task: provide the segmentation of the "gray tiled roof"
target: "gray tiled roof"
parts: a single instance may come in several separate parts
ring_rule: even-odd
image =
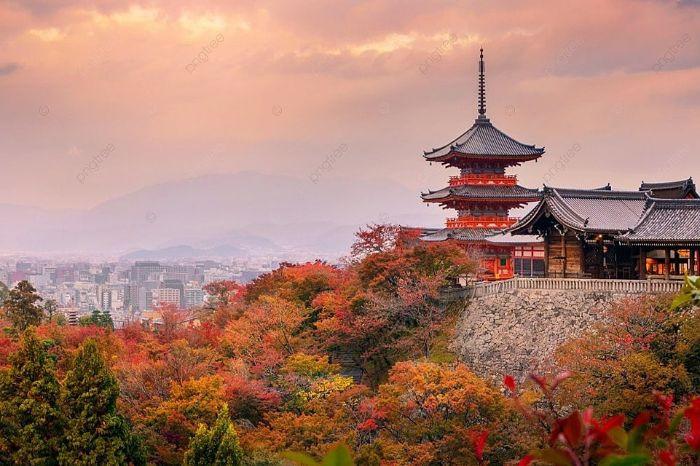
[[[678,199],[687,197],[689,195],[694,198],[698,197],[696,190],[692,177],[685,180],[650,183],[642,182],[639,189],[641,191],[650,191],[652,196],[658,198]]]
[[[540,192],[536,189],[531,189],[516,185],[462,185],[460,186],[449,187],[436,191],[431,191],[421,194],[422,198],[427,201],[432,200],[440,200],[452,196],[464,198],[492,198],[515,199],[536,199],[540,197]]]
[[[690,185],[694,184],[692,178],[677,181],[659,182],[650,183],[648,182],[642,182],[639,189],[640,191],[644,191],[656,189],[665,189],[684,188]]]
[[[542,237],[535,235],[528,235],[524,234],[520,235],[514,235],[508,231],[503,231],[496,234],[488,236],[485,239],[487,242],[497,244],[527,244],[542,243],[545,241]]]
[[[423,153],[426,159],[433,160],[444,156],[453,151],[466,155],[477,156],[527,157],[537,158],[544,153],[544,148],[538,148],[533,145],[527,145],[519,142],[503,133],[490,123],[488,119],[477,119],[471,128],[447,145]]]
[[[502,230],[496,229],[474,228],[465,228],[459,229],[445,228],[440,230],[426,231],[420,240],[432,242],[450,240],[448,239],[467,241],[484,241],[487,236],[494,235]]]
[[[537,243],[542,243],[543,239],[535,235],[511,235],[510,233],[495,229],[472,228],[454,229],[445,228],[443,229],[426,229],[420,239],[424,241],[433,242],[443,241],[451,239],[466,241],[484,241],[498,245],[528,244]]]
[[[544,187],[543,198],[535,208],[509,230],[523,232],[546,211],[550,212],[562,225],[583,232],[620,232],[628,230],[637,224],[645,210],[646,201],[648,197],[647,193],[638,191],[586,190]]]
[[[700,200],[696,199],[684,200],[649,199],[645,213],[639,222],[627,233],[619,236],[618,239],[623,242],[638,244],[647,244],[670,245],[689,242],[700,244]]]

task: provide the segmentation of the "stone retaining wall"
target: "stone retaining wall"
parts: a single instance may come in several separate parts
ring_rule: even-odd
[[[630,296],[626,294],[572,290],[529,290],[517,289],[498,294],[471,299],[466,305],[458,324],[451,348],[479,375],[500,379],[505,374],[511,374],[521,379],[531,372],[543,371],[550,363],[555,349],[563,342],[580,334],[594,323],[604,319],[606,312],[614,301]]]

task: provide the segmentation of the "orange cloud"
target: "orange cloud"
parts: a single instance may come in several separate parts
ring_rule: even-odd
[[[66,34],[59,29],[54,27],[48,27],[50,28],[38,29],[29,29],[28,32],[31,35],[36,37],[40,40],[44,42],[54,42],[62,40]]]

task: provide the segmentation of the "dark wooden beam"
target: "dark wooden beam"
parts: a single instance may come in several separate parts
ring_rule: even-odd
[[[564,278],[566,277],[567,265],[567,260],[566,239],[566,231],[565,229],[561,237],[562,259],[562,277]]]
[[[646,251],[644,247],[640,246],[639,255],[639,277],[642,281],[646,279]]]
[[[691,275],[695,275],[696,263],[696,256],[695,258],[696,253],[696,249],[691,247],[689,250],[689,267],[688,274]]]
[[[670,280],[670,249],[665,247],[664,251],[665,255],[664,260],[664,276],[666,280]]]
[[[550,246],[550,239],[551,237],[549,233],[545,233],[544,240],[544,252],[545,272],[545,276],[548,277],[550,276],[549,265],[550,267],[550,250],[549,252]]]

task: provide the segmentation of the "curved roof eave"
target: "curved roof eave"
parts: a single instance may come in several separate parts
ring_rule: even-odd
[[[544,152],[544,147],[539,148],[534,145],[524,144],[509,136],[491,124],[489,119],[477,120],[469,129],[447,144],[429,151],[424,151],[424,158],[433,161],[452,156],[480,157],[523,158],[540,157]]]

